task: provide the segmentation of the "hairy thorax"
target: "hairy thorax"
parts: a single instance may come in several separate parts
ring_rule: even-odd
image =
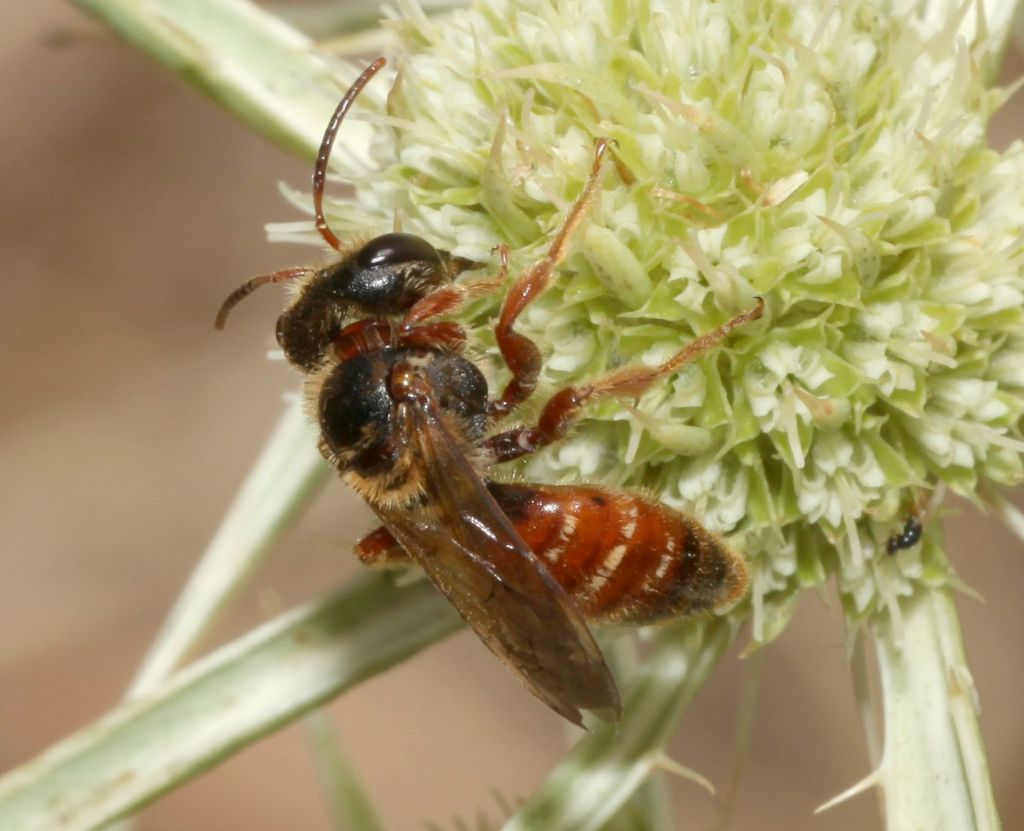
[[[402,347],[388,347],[343,361],[310,378],[306,397],[321,428],[321,452],[341,473],[343,479],[371,504],[392,506],[417,502],[423,495],[419,447],[401,410],[405,405],[394,397],[392,381],[396,366],[413,366],[431,388],[437,405],[455,437],[469,448],[483,437],[487,424],[487,385],[484,376],[474,364],[459,355],[443,351]]]

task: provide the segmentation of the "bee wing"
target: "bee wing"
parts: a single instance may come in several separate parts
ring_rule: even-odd
[[[400,418],[406,421],[411,449],[419,453],[425,488],[437,510],[375,508],[388,530],[448,599],[488,647],[511,668],[530,691],[558,713],[581,725],[580,709],[589,709],[606,718],[616,719],[622,709],[617,688],[595,640],[569,597],[522,539],[490,493],[434,407],[405,401],[400,407]]]

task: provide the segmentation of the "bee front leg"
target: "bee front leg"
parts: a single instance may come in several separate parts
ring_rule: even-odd
[[[495,329],[497,343],[504,360],[513,376],[500,396],[489,404],[489,414],[493,420],[500,420],[527,399],[534,391],[541,366],[541,352],[533,341],[513,329],[514,324],[523,311],[547,288],[557,267],[565,257],[569,240],[583,219],[596,193],[604,160],[614,142],[609,139],[601,138],[596,140],[591,170],[583,187],[565,218],[546,254],[522,273],[514,282],[507,295]]]
[[[493,278],[446,285],[436,289],[417,301],[403,318],[400,329],[404,333],[413,331],[425,321],[442,315],[454,312],[467,302],[490,294],[502,287],[507,279],[509,264],[510,251],[507,245],[499,245],[493,250],[499,253],[499,269],[497,275]],[[467,263],[472,261],[462,260]]]

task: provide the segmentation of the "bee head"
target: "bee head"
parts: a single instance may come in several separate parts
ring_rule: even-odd
[[[341,260],[316,272],[302,284],[292,304],[277,320],[277,341],[290,362],[303,371],[313,370],[326,359],[333,340],[346,324],[356,319],[379,319],[404,315],[419,300],[439,285],[446,283],[471,263],[434,248],[425,240],[412,234],[390,233],[375,238]]]
[[[379,57],[363,71],[339,102],[324,134],[313,171],[312,192],[316,228],[327,244],[344,255],[341,260],[322,269],[292,268],[252,278],[229,295],[220,307],[215,322],[216,328],[222,329],[232,308],[262,285],[292,281],[299,287],[291,305],[280,317],[277,324],[277,339],[289,361],[302,371],[309,372],[326,362],[333,339],[352,318],[377,319],[402,315],[435,287],[451,280],[461,271],[479,264],[438,250],[421,238],[411,234],[392,233],[379,236],[350,252],[328,224],[323,208],[323,195],[330,155],[336,135],[346,114],[364,87],[387,62]]]

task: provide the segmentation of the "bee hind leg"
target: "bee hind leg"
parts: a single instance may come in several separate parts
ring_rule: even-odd
[[[386,568],[411,566],[413,562],[407,553],[395,540],[389,531],[381,526],[363,537],[355,546],[355,552],[360,561],[365,565]]]

